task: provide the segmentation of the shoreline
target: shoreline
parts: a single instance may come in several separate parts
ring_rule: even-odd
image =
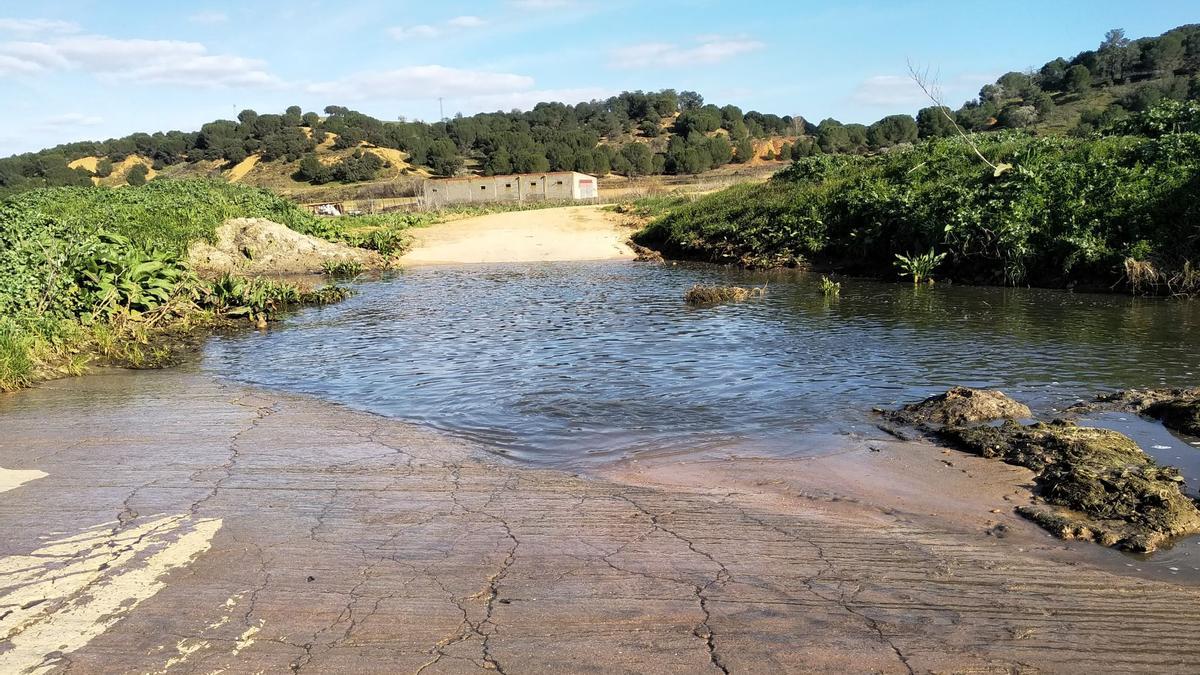
[[[913,491],[943,454],[900,442],[802,460],[642,461],[601,478],[522,466],[487,453],[480,445],[322,401],[224,382],[212,376],[167,371],[113,373],[53,382],[3,397],[0,424],[10,433],[0,446],[0,467],[47,473],[0,495],[4,555],[0,604],[23,607],[0,623],[15,648],[0,653],[0,664],[101,669],[117,661],[127,668],[355,668],[439,672],[470,668],[576,671],[586,667],[683,672],[757,669],[906,672],[984,668],[1035,668],[1072,672],[1118,667],[1183,672],[1200,654],[1200,588],[1115,574],[1094,565],[1078,546],[1051,539],[1031,524],[1013,521],[1004,539],[984,534],[980,525],[1010,519],[985,508],[1011,491],[1025,470],[955,454],[936,481],[946,489]],[[1152,643],[1166,621],[1178,635],[1172,643]],[[79,578],[58,575],[79,560]],[[963,470],[977,476],[967,492]]]

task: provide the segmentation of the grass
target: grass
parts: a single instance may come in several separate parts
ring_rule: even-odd
[[[691,203],[696,200],[693,196],[678,194],[658,194],[640,197],[606,207],[606,209],[619,214],[630,215],[638,219],[649,220],[664,215],[672,210]]]

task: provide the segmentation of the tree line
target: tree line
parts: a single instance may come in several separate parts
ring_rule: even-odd
[[[114,164],[133,154],[149,159],[156,171],[177,163],[216,160],[231,166],[256,153],[264,160],[295,163],[295,179],[314,183],[364,181],[376,177],[387,161],[360,147],[365,144],[407,152],[410,162],[441,176],[456,175],[468,165],[485,175],[563,170],[632,176],[697,173],[754,158],[755,140],[783,136],[796,140],[764,155],[768,159],[794,160],[818,154],[862,154],[957,133],[956,125],[967,131],[1025,128],[1044,120],[1059,106],[1104,88],[1120,86],[1123,93],[1107,107],[1085,111],[1073,134],[1088,135],[1166,100],[1200,99],[1200,24],[1177,27],[1157,37],[1129,40],[1120,29],[1109,31],[1097,49],[1050,61],[1035,71],[1006,73],[957,110],[931,105],[913,115],[889,115],[868,126],[826,119],[815,125],[798,116],[782,116],[708,104],[697,91],[624,92],[611,98],[574,104],[543,102],[526,111],[481,113],[434,122],[381,120],[343,106],[327,106],[321,115],[292,105],[280,115],[244,110],[233,120],[215,120],[193,132],[137,133],[122,138],[65,144],[46,150],[0,159],[0,194],[44,186],[89,184],[93,175],[105,176]],[[330,165],[317,160],[316,148],[332,134],[334,150],[356,150]],[[95,173],[66,167],[71,160],[89,156],[102,158]],[[132,181],[144,180],[144,175],[127,177]]]

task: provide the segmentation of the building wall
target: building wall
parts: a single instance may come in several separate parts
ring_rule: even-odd
[[[544,174],[531,174],[427,180],[424,185],[424,202],[431,207],[455,204],[552,200],[566,201],[597,198],[597,178],[574,172],[548,172]]]

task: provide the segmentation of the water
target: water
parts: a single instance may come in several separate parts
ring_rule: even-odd
[[[203,366],[238,380],[313,395],[480,440],[524,461],[566,467],[650,452],[726,452],[795,456],[827,447],[830,434],[878,435],[870,410],[916,400],[954,385],[1001,388],[1045,415],[1101,391],[1131,387],[1196,385],[1200,378],[1200,304],[1038,290],[892,284],[843,279],[840,299],[823,298],[815,276],[801,273],[751,274],[698,265],[663,266],[625,262],[596,262],[417,268],[359,287],[361,295],[332,307],[303,311],[269,332],[239,334],[209,341]],[[707,308],[687,308],[681,294],[697,281],[770,285],[765,299]],[[1194,439],[1173,438],[1163,458],[1200,458]]]

